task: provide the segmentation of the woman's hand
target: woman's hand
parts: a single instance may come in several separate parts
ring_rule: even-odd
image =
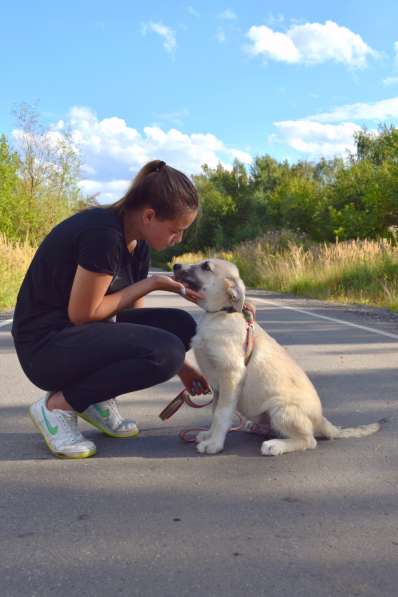
[[[172,292],[179,294],[191,302],[196,303],[202,298],[204,298],[203,295],[187,287],[182,283],[178,282],[173,278],[168,276],[160,275],[155,275],[151,277],[151,280],[155,290],[162,290]]]
[[[178,375],[183,383],[185,387],[192,396],[197,395],[203,394],[207,394],[211,393],[211,389],[206,379],[196,369],[186,362],[185,362],[182,368],[178,373]]]
[[[155,274],[150,278],[155,291],[156,290],[159,290],[172,292],[176,293],[181,294],[182,289],[184,289],[184,285],[182,283],[178,282],[173,278],[169,276]]]

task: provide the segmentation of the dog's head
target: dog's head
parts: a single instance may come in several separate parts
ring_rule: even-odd
[[[191,265],[183,265],[176,263],[173,268],[173,272],[176,280],[182,283],[186,286],[204,295],[204,299],[198,301],[198,305],[208,311],[218,311],[227,308],[232,308],[241,313],[245,299],[245,287],[243,282],[240,277],[238,268],[233,264],[227,261],[219,259],[206,259],[197,264]]]

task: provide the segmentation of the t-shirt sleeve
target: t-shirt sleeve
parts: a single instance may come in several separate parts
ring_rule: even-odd
[[[77,263],[84,268],[90,271],[98,273],[104,273],[112,275],[118,271],[121,258],[122,244],[122,238],[119,232],[112,228],[92,228],[84,231],[80,236],[78,242],[77,259]]]
[[[147,242],[143,241],[141,247],[140,246],[139,263],[137,281],[147,278],[148,276],[150,265],[150,253],[149,246]]]

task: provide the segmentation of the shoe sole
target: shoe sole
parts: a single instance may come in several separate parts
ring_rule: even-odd
[[[53,449],[52,445],[48,441],[44,433],[39,424],[34,417],[30,409],[29,410],[29,414],[32,421],[34,425],[37,430],[42,436],[48,448],[52,454],[61,459],[73,459],[71,460],[80,459],[84,459],[96,454],[96,449],[85,451],[87,452],[82,452],[75,455],[68,455],[60,453]]]
[[[106,435],[113,438],[123,439],[127,439],[139,436],[139,431],[138,427],[137,430],[132,432],[121,435],[122,434],[117,434],[110,432],[107,428],[103,427],[97,422],[90,419],[82,413],[77,412],[77,415],[88,423]]]

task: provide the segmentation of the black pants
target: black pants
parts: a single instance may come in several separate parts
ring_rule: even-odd
[[[150,387],[170,379],[181,369],[192,338],[196,331],[196,324],[191,315],[181,309],[155,308],[143,308],[123,311],[118,316],[116,322],[93,322],[76,326],[72,325],[52,335],[45,344],[34,350],[24,347],[15,346],[23,370],[32,383],[47,391],[62,391],[67,402],[78,412],[82,412],[91,404],[109,399],[125,393]]]

